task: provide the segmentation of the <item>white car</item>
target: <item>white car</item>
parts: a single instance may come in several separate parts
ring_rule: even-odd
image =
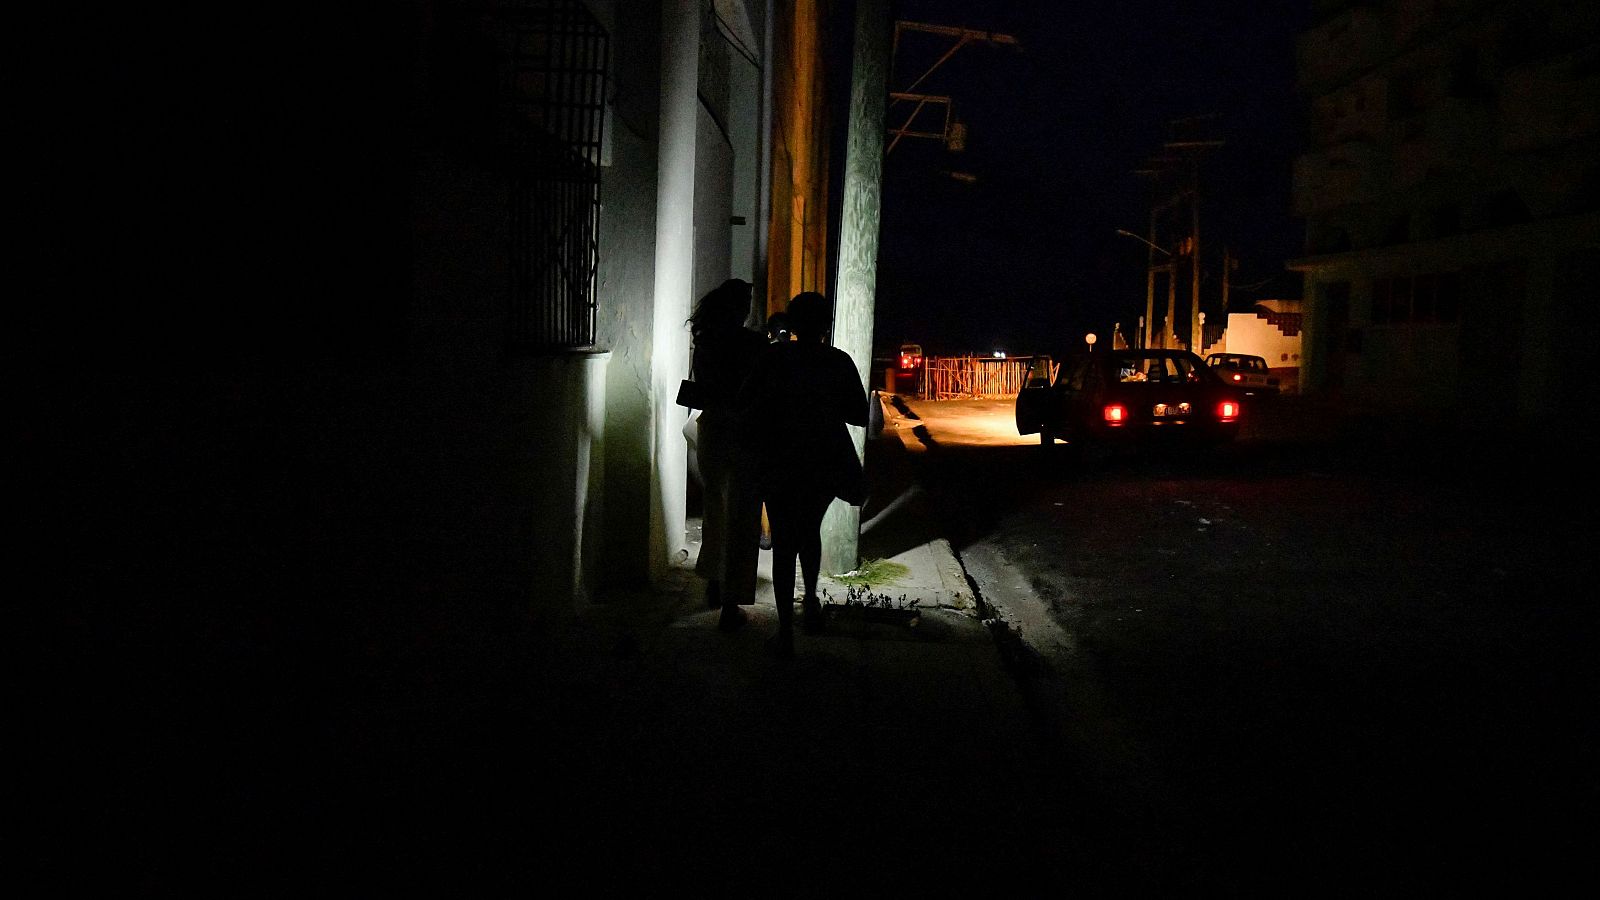
[[[1277,395],[1280,391],[1280,379],[1271,375],[1265,358],[1253,355],[1228,353],[1212,353],[1206,359],[1207,364],[1223,381],[1243,390],[1246,395]]]

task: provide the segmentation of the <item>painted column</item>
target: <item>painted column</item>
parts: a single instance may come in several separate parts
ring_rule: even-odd
[[[834,294],[833,345],[846,351],[856,363],[858,375],[865,384],[872,355],[876,268],[878,254],[890,19],[887,0],[858,0],[843,198],[840,228],[838,279]],[[854,569],[858,564],[859,509],[835,500],[828,512],[823,525],[823,570],[836,573]],[[865,429],[850,426],[858,459],[863,454]]]
[[[661,72],[655,262],[651,368],[652,452],[650,537],[652,578],[658,578],[685,545],[687,446],[682,430],[687,411],[675,404],[677,387],[688,371],[688,335],[685,323],[691,311],[694,261],[693,227],[700,14],[700,0],[663,0],[661,7]]]
[[[792,44],[793,88],[790,98],[792,127],[787,135],[791,158],[789,285],[785,303],[796,293],[807,290],[806,255],[808,218],[815,217],[807,205],[814,192],[815,170],[814,153],[818,150],[813,139],[817,135],[815,93],[817,75],[816,66],[819,39],[816,0],[794,0]]]
[[[773,104],[775,100],[773,69],[775,64],[774,49],[774,34],[776,15],[773,0],[765,0],[763,15],[761,67],[758,94],[759,115],[757,179],[757,211],[754,223],[755,239],[753,267],[753,296],[760,311],[761,322],[766,321],[770,303],[768,260],[771,231],[773,159]]]

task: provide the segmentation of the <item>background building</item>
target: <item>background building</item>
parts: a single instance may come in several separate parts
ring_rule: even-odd
[[[1600,26],[1590,4],[1557,0],[1505,3],[1482,0],[1323,0],[1315,4],[1319,20],[1298,42],[1299,83],[1308,103],[1308,149],[1294,164],[1294,205],[1306,222],[1306,255],[1290,267],[1304,273],[1307,319],[1302,384],[1307,390],[1339,395],[1360,409],[1462,416],[1488,423],[1551,418],[1580,400],[1580,387],[1564,374],[1600,328],[1594,302],[1600,269]]]

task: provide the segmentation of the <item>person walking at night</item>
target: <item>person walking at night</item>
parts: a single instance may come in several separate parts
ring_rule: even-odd
[[[814,632],[822,627],[822,612],[817,590],[821,560],[821,525],[825,512],[835,496],[855,505],[864,501],[864,476],[847,424],[865,427],[869,419],[866,391],[853,360],[844,352],[825,343],[832,319],[829,301],[816,291],[798,294],[788,305],[786,320],[796,339],[769,344],[748,387],[744,408],[758,410],[762,418],[757,432],[763,467],[762,491],[772,528],[774,588],[779,624],[768,645],[781,657],[793,655],[793,611],[795,568],[798,558],[804,581],[803,612],[806,631]]]
[[[706,598],[709,607],[720,608],[719,629],[736,630],[748,619],[740,604],[754,603],[761,508],[754,467],[735,404],[741,388],[754,370],[767,343],[763,335],[744,327],[751,308],[751,284],[732,278],[700,299],[690,321],[693,343],[691,370],[702,412],[697,421],[696,458],[703,487],[702,543],[695,571],[707,581]]]
[[[774,313],[768,317],[766,325],[766,334],[770,343],[784,343],[791,340],[791,334],[786,314],[780,311]],[[772,550],[770,520],[764,501],[761,510],[761,534],[760,549],[765,550]]]

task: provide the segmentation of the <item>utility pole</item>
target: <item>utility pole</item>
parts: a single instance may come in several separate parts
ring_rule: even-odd
[[[1181,251],[1189,255],[1191,283],[1187,324],[1179,327],[1175,284],[1179,264],[1174,256],[1167,260],[1168,283],[1167,324],[1160,343],[1164,347],[1170,333],[1172,342],[1183,343],[1186,336],[1189,349],[1196,354],[1203,352],[1204,337],[1200,320],[1201,254],[1199,167],[1201,153],[1224,146],[1221,140],[1183,138],[1164,142],[1162,154],[1151,159],[1134,174],[1155,177],[1159,182],[1175,183],[1167,201],[1153,200],[1151,243],[1156,243],[1156,213],[1163,208],[1179,215],[1185,202],[1189,208],[1188,236],[1181,243]],[[1213,120],[1214,114],[1173,120],[1169,123],[1176,132]],[[1147,309],[1153,307],[1153,288],[1147,287]]]
[[[1142,349],[1150,349],[1150,343],[1149,326],[1144,324],[1154,322],[1154,298],[1156,273],[1155,242],[1156,211],[1152,209],[1150,216],[1149,238],[1148,242],[1151,246],[1147,250],[1147,298],[1144,317],[1141,321],[1142,330],[1141,345]]]
[[[1229,248],[1224,247],[1223,256],[1221,295],[1221,316],[1222,334],[1226,335],[1229,323],[1229,306],[1231,279],[1231,274],[1234,264]]]
[[[1158,346],[1161,349],[1166,349],[1169,336],[1175,340],[1176,336],[1173,327],[1173,320],[1175,313],[1176,296],[1175,291],[1177,268],[1176,257],[1169,257],[1166,267],[1167,273],[1167,300],[1166,313],[1163,319],[1163,329]]]
[[[1166,349],[1177,337],[1173,326],[1176,313],[1176,289],[1177,257],[1182,251],[1181,245],[1169,250],[1160,246],[1158,225],[1165,214],[1169,220],[1177,210],[1183,198],[1181,193],[1175,193],[1163,201],[1156,193],[1165,179],[1171,175],[1172,168],[1182,161],[1181,157],[1166,152],[1147,161],[1143,168],[1135,170],[1134,174],[1154,179],[1148,238],[1143,241],[1151,248],[1147,260],[1147,322],[1144,349]],[[1166,280],[1166,298],[1163,313],[1159,318],[1154,315],[1155,280],[1158,273],[1163,274]],[[1165,260],[1158,265],[1153,254],[1159,249]]]
[[[889,0],[857,0],[850,103],[838,256],[839,266],[834,296],[833,345],[847,352],[854,360],[860,381],[865,384],[871,364],[877,259],[878,255],[888,73]],[[859,557],[860,509],[835,499],[827,510],[822,527],[822,567],[832,574],[856,569]],[[857,460],[863,458],[865,429],[849,426]]]
[[[1225,142],[1218,140],[1177,140],[1164,143],[1165,149],[1183,154],[1189,164],[1186,194],[1190,210],[1190,230],[1189,245],[1192,280],[1188,329],[1190,351],[1198,355],[1204,352],[1200,318],[1201,257],[1199,158],[1200,153],[1222,147]],[[1214,115],[1175,120],[1170,124],[1179,127],[1214,118]]]
[[[908,101],[916,104],[902,124],[887,131],[894,136],[884,154],[888,155],[906,137],[931,139],[943,142],[951,151],[959,152],[965,148],[966,128],[955,115],[952,96],[917,93],[917,88],[965,45],[977,43],[1021,49],[1020,43],[1015,36],[983,30],[900,20],[894,23],[890,68],[892,74],[902,35],[906,32],[923,33],[954,39],[954,43],[918,77],[903,89],[890,92],[891,106]],[[926,126],[920,131],[913,127],[922,111],[929,106],[943,106],[943,119],[935,131]]]
[[[1200,204],[1198,173],[1198,160],[1191,162],[1190,206],[1191,216],[1191,254],[1192,287],[1189,330],[1190,335],[1189,350],[1198,356],[1203,353],[1203,340],[1200,317],[1201,251],[1199,208]]]
[[[880,233],[883,158],[905,137],[938,139],[954,152],[963,149],[966,128],[953,117],[951,97],[916,93],[920,84],[962,47],[974,42],[1021,49],[1013,36],[971,29],[892,20],[889,0],[857,0],[842,208],[839,228],[838,271],[834,294],[833,345],[847,352],[856,364],[858,376],[865,383],[871,364],[876,272]],[[822,528],[822,567],[835,574],[855,569],[859,561],[860,508],[835,500],[826,512]],[[889,80],[901,34],[907,30],[956,39],[938,60],[902,91],[889,91]],[[937,132],[913,129],[919,112],[931,105],[945,107],[944,121]],[[887,105],[891,97],[895,103],[912,102],[917,104],[899,128],[887,128]],[[864,456],[865,430],[849,426],[857,459]],[[892,133],[894,140],[885,148],[885,138]]]

